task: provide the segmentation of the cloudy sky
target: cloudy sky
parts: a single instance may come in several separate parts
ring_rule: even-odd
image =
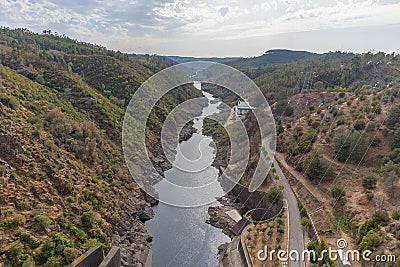
[[[390,0],[370,0],[366,1],[352,0],[335,1],[331,0],[156,0],[89,0],[0,0],[0,25],[12,27],[26,27],[37,32],[48,29],[82,40],[104,45],[109,48],[126,52],[158,54],[166,55],[205,56],[252,56],[259,55],[272,48],[283,48],[321,52],[340,50],[344,51],[365,52],[371,50],[390,52],[397,52],[400,47],[400,1]]]

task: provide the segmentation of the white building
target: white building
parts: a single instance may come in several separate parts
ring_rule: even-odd
[[[240,117],[240,116],[244,115],[249,111],[255,110],[257,108],[250,106],[250,104],[244,101],[240,101],[240,99],[237,103],[236,111],[236,115]]]

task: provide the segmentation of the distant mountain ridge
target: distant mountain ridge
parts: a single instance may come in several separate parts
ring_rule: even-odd
[[[179,64],[184,63],[195,61],[208,61],[227,64],[240,69],[249,68],[255,68],[273,64],[284,64],[307,59],[313,58],[319,56],[319,54],[314,53],[306,51],[297,51],[285,49],[274,49],[266,51],[263,55],[248,58],[238,57],[198,57],[167,56],[165,57],[174,62]]]
[[[237,57],[228,57],[224,58],[220,57],[209,57],[211,58],[203,57],[192,57],[172,56],[166,56],[166,58],[168,58],[173,61],[179,64],[182,63],[184,63],[196,61],[207,61],[221,63],[226,63],[242,59],[243,58]]]
[[[233,61],[228,63],[230,65],[234,67],[243,69],[244,68],[255,68],[273,64],[285,64],[297,61],[313,58],[319,56],[319,54],[314,53],[306,51],[298,51],[283,49],[275,49],[266,51],[263,55],[255,57],[249,58],[244,58]]]

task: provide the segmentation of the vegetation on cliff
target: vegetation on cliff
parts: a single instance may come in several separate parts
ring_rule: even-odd
[[[0,222],[0,263],[15,266],[62,266],[71,262],[92,246],[100,246],[107,250],[113,243],[123,245],[123,253],[131,253],[129,265],[138,264],[137,259],[149,245],[151,238],[144,228],[143,219],[151,215],[148,200],[133,181],[125,164],[121,146],[121,131],[125,107],[140,84],[156,72],[173,64],[168,60],[155,57],[131,57],[122,53],[108,50],[103,47],[81,42],[47,31],[43,34],[32,33],[25,29],[11,30],[7,28],[0,28]],[[180,102],[198,95],[198,91],[188,86],[175,90],[163,98],[155,108],[148,122],[148,138],[153,141],[168,112]],[[158,143],[149,141],[149,150],[155,150]]]

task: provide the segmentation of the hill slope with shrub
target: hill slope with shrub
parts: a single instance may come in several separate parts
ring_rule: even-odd
[[[62,266],[69,263],[93,246],[102,246],[105,252],[114,244],[122,246],[123,266],[139,266],[150,248],[151,237],[142,223],[153,215],[150,206],[154,202],[140,190],[131,177],[125,163],[121,145],[121,131],[125,107],[140,84],[156,72],[171,65],[171,61],[150,57],[132,58],[125,54],[108,50],[103,47],[81,42],[47,32],[43,34],[37,34],[24,29],[13,30],[0,28],[0,193],[0,262],[8,266]],[[173,106],[187,99],[199,96],[200,92],[189,85],[175,90],[163,98],[155,108],[148,124],[148,138],[152,139],[160,131],[159,126]],[[149,151],[157,150],[157,143],[149,141]]]

